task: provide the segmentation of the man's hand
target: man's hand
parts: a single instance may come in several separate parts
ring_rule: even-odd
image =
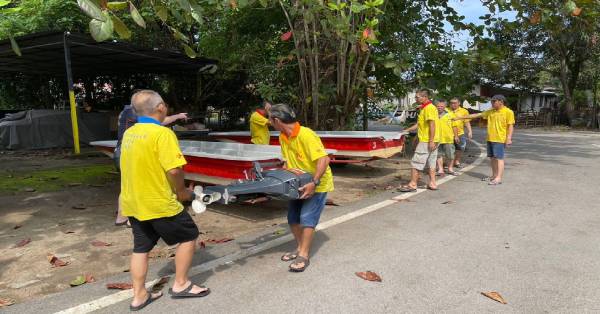
[[[460,139],[457,135],[456,137],[455,135],[454,140],[456,144],[460,144]]]
[[[429,152],[433,152],[436,148],[436,143],[432,141],[431,140],[428,144],[428,148]]]
[[[506,147],[510,147],[512,144],[512,140],[511,138],[507,138],[506,141],[505,145]]]
[[[178,201],[183,202],[189,202],[195,199],[195,195],[193,191],[194,189],[194,184],[195,183],[191,182],[188,187],[177,192],[177,197]]]
[[[187,113],[179,113],[175,115],[174,116],[175,121],[180,120],[184,120],[184,121],[188,119],[188,117]]]
[[[472,132],[470,129],[467,133],[468,138],[471,139],[472,139]]]
[[[307,199],[311,197],[315,192],[316,186],[314,182],[310,182],[298,189],[300,190],[298,191],[302,192],[301,199]]]

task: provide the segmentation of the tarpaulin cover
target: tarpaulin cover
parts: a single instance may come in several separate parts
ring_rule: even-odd
[[[5,118],[0,119],[0,149],[33,149],[64,148],[73,146],[71,119],[69,111],[47,110],[29,110],[12,114],[8,114]],[[109,115],[102,113],[90,113],[78,112],[78,122],[80,143],[90,144],[88,142],[110,138]]]

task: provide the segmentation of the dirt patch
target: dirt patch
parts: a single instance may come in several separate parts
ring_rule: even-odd
[[[70,288],[69,283],[78,276],[90,274],[99,279],[127,271],[132,244],[130,228],[113,226],[119,190],[118,176],[111,173],[111,162],[109,158],[93,155],[75,159],[69,157],[38,153],[31,156],[0,155],[0,163],[10,164],[10,171],[3,171],[2,176],[12,175],[13,182],[0,184],[0,248],[3,253],[0,257],[0,296],[15,298],[17,302]],[[193,216],[202,233],[201,238],[208,245],[220,245],[207,241],[239,237],[244,234],[253,233],[274,225],[286,223],[286,203],[275,201],[251,205],[210,206],[208,212]],[[334,167],[335,191],[328,196],[337,204],[343,205],[398,186],[401,178],[407,181],[409,174],[409,162],[403,158],[372,162],[367,165],[350,165],[343,167]],[[168,259],[170,255],[167,245],[160,242],[152,262]],[[52,267],[47,258],[49,253],[70,264],[63,267]],[[94,246],[90,243],[95,240],[106,242],[111,246]],[[30,242],[21,247],[13,247],[23,239],[30,239]],[[36,191],[26,193],[23,188],[29,185]],[[335,211],[337,207],[329,205],[326,210]],[[48,178],[58,174],[59,178],[53,179]]]

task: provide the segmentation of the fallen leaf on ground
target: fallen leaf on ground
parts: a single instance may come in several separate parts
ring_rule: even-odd
[[[372,281],[381,282],[382,280],[380,276],[374,272],[370,271],[365,271],[367,272],[356,272],[355,274],[359,277],[363,279],[368,281]]]
[[[16,243],[13,247],[14,248],[22,247],[30,243],[31,241],[31,239],[30,238],[27,238],[23,239]]]
[[[219,244],[229,242],[235,240],[232,238],[224,238],[220,239],[209,239],[205,242]]]
[[[63,231],[64,234],[73,234],[76,232],[68,230],[67,231]]]
[[[12,228],[15,230],[18,229],[22,227],[22,225],[16,225]]]
[[[272,233],[275,235],[280,235],[285,233],[285,229],[281,229],[277,230],[274,232]]]
[[[73,280],[69,283],[71,287],[74,287],[82,285],[86,283],[86,279],[85,277],[80,275],[81,276],[78,276]]]
[[[94,240],[90,242],[91,245],[97,247],[104,247],[113,245],[111,243],[107,243],[99,240]]]
[[[114,289],[125,290],[132,289],[132,287],[133,287],[131,283],[107,283],[106,286],[107,289]]]
[[[327,199],[326,201],[326,205],[331,206],[339,206],[339,204],[335,203],[336,202],[331,199]]]
[[[94,277],[92,276],[94,275],[88,274],[86,276],[85,274],[85,279],[86,283],[92,283],[96,281]]]
[[[15,304],[16,301],[15,300],[10,298],[0,297],[0,308],[2,307],[9,306]]]
[[[156,283],[151,287],[151,292],[154,293],[160,292],[164,287],[164,285],[168,283],[170,278],[169,276],[164,276],[166,277],[163,277]]]
[[[69,265],[69,262],[66,262],[61,260],[54,255],[53,254],[49,254],[48,253],[47,258],[52,267],[61,267]]]
[[[450,200],[448,201],[447,201],[440,203],[445,205],[446,204],[451,204],[455,202]]]
[[[73,206],[72,205],[72,209],[81,210],[88,208],[83,204],[78,204]]]
[[[498,292],[492,291],[490,292],[481,292],[481,294],[491,299],[503,304],[507,304],[507,303],[504,299]]]

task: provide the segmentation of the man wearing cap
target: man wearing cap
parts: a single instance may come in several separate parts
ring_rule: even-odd
[[[270,141],[269,122],[268,116],[268,112],[271,106],[271,103],[267,101],[264,101],[263,108],[259,108],[254,111],[250,117],[250,123],[251,143],[258,145],[269,145]]]
[[[286,262],[294,260],[288,269],[293,272],[303,272],[309,265],[309,255],[315,229],[326,203],[327,193],[334,190],[332,171],[329,166],[330,159],[318,135],[311,129],[301,126],[297,120],[295,112],[286,104],[276,104],[269,109],[269,119],[272,126],[281,133],[279,138],[282,154],[286,162],[286,168],[303,170],[313,175],[313,180],[299,189],[302,194],[301,199],[290,201],[288,207],[288,223],[296,241],[297,247],[295,251],[284,254],[280,259]]]
[[[467,142],[467,138],[470,139],[472,138],[472,129],[469,120],[459,120],[455,121],[458,132],[458,140],[455,145],[455,157],[453,163],[454,167],[460,168],[462,167],[461,160],[464,151],[466,151]],[[468,110],[461,106],[460,98],[455,97],[450,100],[450,105],[448,109],[450,111],[457,117],[466,116],[470,114]],[[466,129],[466,135],[465,132],[465,127]]]
[[[435,178],[438,151],[439,135],[437,123],[439,123],[438,111],[432,103],[427,89],[421,89],[415,94],[416,101],[420,104],[419,109],[419,113],[417,123],[403,131],[410,132],[416,130],[419,142],[416,147],[415,152],[411,161],[411,178],[410,182],[399,189],[400,192],[412,192],[416,191],[419,178],[419,172],[428,167],[429,183],[427,188],[431,190],[438,190]]]
[[[491,98],[492,108],[481,113],[458,117],[454,119],[459,120],[482,118],[487,119],[487,153],[491,160],[492,175],[482,180],[487,181],[489,185],[497,185],[502,184],[502,180],[504,171],[504,162],[505,148],[512,145],[512,137],[514,129],[515,120],[513,111],[506,106],[506,98],[502,95],[496,95]]]

